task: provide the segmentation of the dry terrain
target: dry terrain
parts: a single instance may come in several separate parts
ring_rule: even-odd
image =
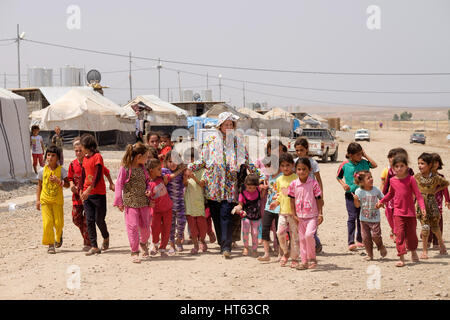
[[[450,256],[440,256],[436,250],[430,251],[430,260],[411,263],[408,256],[407,266],[401,269],[394,266],[397,259],[395,246],[389,238],[389,227],[382,212],[382,231],[389,255],[381,261],[376,251],[376,260],[369,262],[364,261],[363,249],[353,253],[347,250],[347,216],[344,199],[344,192],[335,179],[336,171],[344,156],[345,148],[352,139],[352,132],[340,134],[339,162],[331,163],[319,163],[325,191],[325,219],[318,232],[324,246],[323,253],[318,256],[319,267],[314,270],[300,271],[289,268],[281,268],[274,258],[270,263],[260,263],[255,258],[241,256],[242,242],[238,243],[240,247],[232,252],[232,260],[224,260],[218,252],[218,244],[210,244],[208,252],[193,256],[188,253],[192,246],[186,244],[184,252],[165,259],[155,256],[139,265],[131,263],[129,246],[122,212],[112,207],[113,193],[109,191],[107,222],[111,237],[111,249],[97,256],[86,257],[81,250],[82,240],[79,231],[72,223],[70,193],[65,198],[65,213],[64,244],[55,255],[49,255],[41,244],[42,230],[41,214],[31,203],[14,211],[0,211],[0,299],[245,299],[413,299],[449,299],[450,287]],[[446,133],[430,134],[426,145],[409,145],[409,132],[383,131],[372,131],[372,142],[361,142],[365,150],[379,165],[373,172],[378,186],[381,171],[387,164],[386,154],[390,148],[404,146],[409,153],[412,168],[417,171],[417,156],[424,151],[439,152],[446,165],[442,173],[450,179],[450,146],[445,139]],[[15,190],[2,191],[0,201],[8,203],[19,197],[32,194],[35,189],[27,185]],[[115,178],[122,153],[118,151],[104,151],[103,155]],[[444,238],[450,239],[450,211],[444,208]],[[70,270],[80,270],[80,289],[72,288],[66,284],[77,275]],[[379,287],[368,285],[378,274],[380,279]],[[65,150],[66,159],[74,158],[70,150]],[[445,242],[450,249],[450,242]]]

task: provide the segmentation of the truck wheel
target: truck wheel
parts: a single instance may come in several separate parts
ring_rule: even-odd
[[[328,161],[328,148],[325,153],[322,157],[321,159],[323,163],[327,163]]]
[[[338,148],[336,148],[335,153],[330,157],[332,158],[330,158],[332,162],[336,162],[338,157]]]

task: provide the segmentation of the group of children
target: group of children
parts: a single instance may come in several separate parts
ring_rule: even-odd
[[[397,254],[400,260],[396,263],[396,267],[403,267],[405,263],[404,255],[410,250],[412,262],[420,261],[417,254],[418,240],[416,229],[418,219],[421,225],[421,237],[423,245],[421,259],[428,259],[428,248],[434,234],[435,247],[439,248],[440,254],[445,255],[447,251],[442,236],[442,204],[445,196],[446,206],[450,208],[450,199],[447,187],[450,183],[437,171],[442,169],[443,161],[437,153],[422,153],[418,158],[419,173],[415,174],[409,166],[408,154],[404,148],[395,148],[388,152],[389,167],[384,170],[381,176],[381,185],[382,191],[373,185],[373,179],[370,169],[378,165],[369,157],[365,153],[359,143],[350,143],[347,150],[347,160],[339,168],[337,178],[345,191],[346,204],[348,213],[348,238],[349,250],[353,251],[358,247],[365,247],[367,254],[366,260],[373,260],[373,241],[383,258],[388,254],[382,240],[380,224],[380,208],[385,207],[386,217],[391,229],[391,238],[396,244]],[[355,228],[357,233],[355,242]]]
[[[74,140],[75,160],[70,163],[68,172],[60,165],[61,149],[55,145],[50,146],[45,153],[46,164],[39,173],[39,184],[37,194],[37,208],[42,210],[44,231],[43,244],[49,246],[48,252],[53,254],[63,241],[63,187],[70,187],[73,193],[73,221],[82,234],[86,255],[93,255],[109,248],[109,235],[106,223],[106,188],[103,175],[110,181],[110,189],[115,192],[114,205],[123,213],[131,251],[132,262],[141,263],[140,250],[144,259],[152,255],[168,256],[183,251],[185,229],[187,224],[189,237],[193,244],[192,254],[207,251],[206,234],[211,244],[216,240],[208,207],[204,197],[203,170],[192,172],[186,169],[179,154],[173,148],[170,136],[148,133],[145,144],[140,142],[126,147],[115,185],[98,150],[95,138],[88,134]],[[375,187],[370,170],[377,167],[375,161],[369,157],[358,143],[350,143],[347,149],[347,159],[339,167],[337,179],[345,191],[345,199],[348,216],[348,248],[352,251],[365,247],[368,261],[373,259],[373,241],[383,257],[388,255],[381,236],[379,208],[383,206],[391,229],[391,238],[395,241],[400,261],[395,265],[404,266],[404,256],[409,249],[413,262],[418,260],[417,250],[416,217],[422,225],[423,259],[428,259],[427,249],[432,239],[430,231],[435,235],[434,244],[440,247],[440,254],[447,254],[442,237],[442,198],[450,208],[446,179],[438,173],[443,164],[439,155],[424,153],[418,159],[419,172],[415,175],[408,165],[408,154],[402,147],[391,150],[388,155],[389,165],[383,172],[381,190]],[[317,162],[308,156],[308,140],[300,137],[295,143],[296,160],[279,140],[269,140],[264,158],[256,162],[263,173],[262,177],[252,174],[246,176],[232,214],[240,216],[244,248],[242,254],[257,257],[259,261],[270,261],[270,230],[273,232],[273,250],[282,266],[286,266],[290,257],[292,267],[300,270],[316,268],[317,264],[316,254],[323,248],[317,235],[318,226],[323,222],[323,186]],[[100,249],[97,244],[96,224],[104,240]],[[257,248],[262,241],[265,254],[258,256]],[[193,163],[195,150],[190,148],[190,156]],[[272,152],[272,145],[279,145],[278,152]]]

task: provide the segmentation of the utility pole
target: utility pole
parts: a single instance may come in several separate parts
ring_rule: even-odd
[[[160,72],[162,67],[161,62],[159,57],[158,62],[158,67],[157,65],[158,71],[158,96],[160,99],[161,95],[160,79]]]
[[[132,64],[131,56],[131,52],[129,52],[129,81],[130,97],[130,102],[133,98],[132,91],[132,76],[131,72],[132,68],[131,64]]]
[[[206,89],[209,89],[209,77],[207,72],[206,77]]]
[[[181,84],[180,75],[180,71],[176,72],[178,73],[178,78],[179,94],[179,101],[181,102],[183,101],[182,97]]]
[[[19,24],[17,24],[17,45],[18,63],[18,87],[21,88],[21,74],[20,65],[20,41],[21,39],[19,31]]]
[[[222,101],[221,97],[221,93],[222,89],[221,82],[222,75],[220,73],[218,77],[219,77],[219,101]]]
[[[245,108],[245,82],[243,82],[243,108]]]
[[[167,88],[167,101],[169,101],[170,89],[171,88]]]
[[[6,90],[6,73],[4,73],[4,87]]]

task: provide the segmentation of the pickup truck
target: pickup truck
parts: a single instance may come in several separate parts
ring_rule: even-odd
[[[338,142],[332,133],[329,129],[311,128],[304,128],[299,136],[307,138],[309,143],[309,156],[315,156],[320,157],[323,163],[328,162],[328,157],[332,162],[337,161],[338,153]],[[288,144],[288,148],[289,152],[295,153],[295,140],[291,140]]]

